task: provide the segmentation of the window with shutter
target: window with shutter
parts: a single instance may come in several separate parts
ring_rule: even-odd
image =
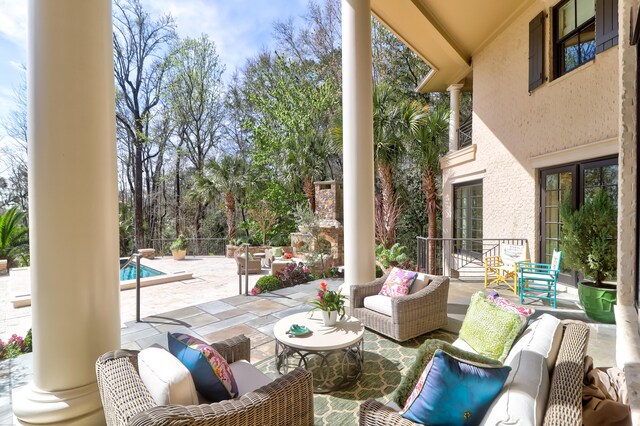
[[[554,34],[554,71],[555,77],[561,76],[594,59],[596,50],[595,0],[565,0],[557,5],[553,10]]]
[[[596,53],[600,53],[618,44],[618,0],[596,0]]]
[[[540,12],[529,24],[529,92],[543,84],[544,59],[544,12]]]

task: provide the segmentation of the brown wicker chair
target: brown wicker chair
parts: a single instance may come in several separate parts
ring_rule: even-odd
[[[413,338],[447,325],[447,304],[449,285],[449,277],[425,275],[430,281],[426,287],[415,293],[392,299],[392,316],[387,316],[364,307],[364,298],[379,293],[386,279],[386,275],[370,283],[351,286],[350,295],[350,304],[351,314],[361,320],[366,327],[378,332],[400,342]]]
[[[209,404],[186,406],[169,405],[165,406],[156,406],[149,392],[138,375],[137,355],[138,351],[126,350],[117,350],[102,355],[96,362],[97,380],[108,426],[125,425],[145,426],[156,425],[213,425],[220,426],[259,425],[266,426],[287,425],[291,426],[304,425],[313,425],[314,418],[313,407],[312,374],[306,370],[299,368],[254,391],[235,399]],[[250,359],[250,340],[243,335],[211,345],[230,362]]]
[[[544,426],[582,426],[582,384],[584,373],[584,359],[588,342],[589,328],[586,324],[567,320],[564,324],[564,333],[552,375],[547,405],[543,423]],[[385,425],[404,426],[413,426],[417,424],[401,416],[398,412],[376,400],[369,399],[360,406],[359,419],[359,426],[381,426]]]

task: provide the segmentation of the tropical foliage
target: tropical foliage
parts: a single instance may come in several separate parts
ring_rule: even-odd
[[[0,217],[0,259],[7,259],[9,267],[24,265],[29,264],[28,239],[28,229],[26,225],[26,212],[20,211],[17,206],[13,206],[6,211]]]

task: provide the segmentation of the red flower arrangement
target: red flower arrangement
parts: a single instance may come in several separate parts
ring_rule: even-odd
[[[291,253],[284,253],[283,258],[286,259],[291,259],[293,258],[293,254]]]

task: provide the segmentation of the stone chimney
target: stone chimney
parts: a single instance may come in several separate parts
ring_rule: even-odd
[[[343,192],[342,181],[325,181],[315,182],[316,212],[323,227],[341,227],[343,219]]]

